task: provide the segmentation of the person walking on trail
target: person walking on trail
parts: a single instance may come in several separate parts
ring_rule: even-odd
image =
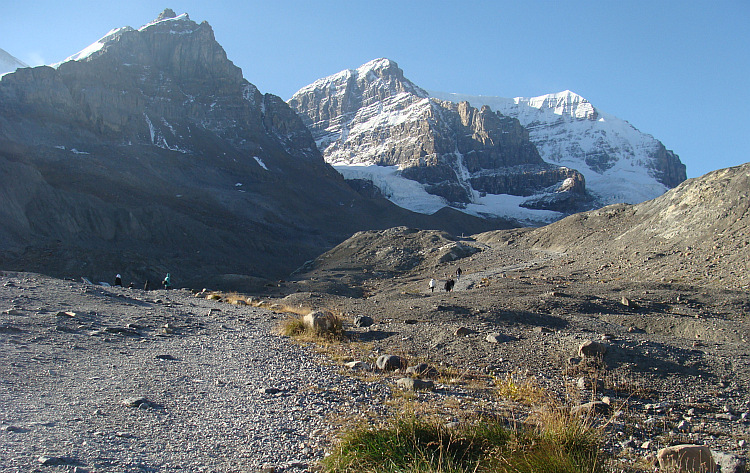
[[[114,286],[120,286],[121,288],[122,284],[121,275],[119,274],[117,274],[114,281]]]
[[[162,284],[164,287],[164,289],[168,289],[167,290],[172,288],[170,274],[168,272],[165,278],[162,282]]]
[[[457,278],[459,281],[462,273],[462,270],[459,266],[456,271]]]
[[[429,282],[429,287],[431,292],[435,292],[434,291],[435,288],[436,282],[434,278],[431,278]]]
[[[455,284],[455,281],[452,279],[448,279],[445,283],[445,284],[444,288],[446,292],[451,292]]]

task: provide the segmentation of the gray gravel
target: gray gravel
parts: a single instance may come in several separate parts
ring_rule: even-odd
[[[369,384],[343,375],[322,356],[272,333],[281,316],[264,309],[196,299],[188,291],[152,291],[94,286],[24,273],[7,273],[0,277],[0,471],[158,472],[183,471],[212,472],[249,472],[272,466],[277,471],[305,471],[321,458],[332,429],[331,417],[379,409],[389,389],[378,383]]]

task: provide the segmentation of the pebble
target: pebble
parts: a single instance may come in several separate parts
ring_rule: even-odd
[[[132,397],[121,400],[121,404],[124,406],[129,407],[150,407],[152,403],[148,399],[144,397]]]
[[[486,336],[486,340],[490,343],[496,344],[503,343],[513,340],[511,339],[513,338],[507,335],[495,332],[494,332],[492,333],[491,333]]]
[[[44,466],[57,465],[62,465],[67,463],[66,459],[59,457],[43,455],[37,458],[37,462]]]
[[[345,365],[349,370],[354,371],[371,371],[372,369],[371,365],[365,362],[361,361],[351,361],[353,362],[349,362],[345,363]]]
[[[413,366],[408,367],[406,370],[406,374],[418,376],[429,377],[435,377],[438,375],[438,371],[434,368],[430,366],[426,363],[420,363],[420,364]]]
[[[472,330],[469,329],[465,327],[457,327],[454,332],[454,336],[458,336],[459,337],[463,336],[467,336],[473,333]]]

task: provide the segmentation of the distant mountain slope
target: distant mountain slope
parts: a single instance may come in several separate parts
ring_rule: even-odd
[[[407,79],[396,63],[387,59],[376,59],[356,69],[346,70],[320,80],[299,90],[289,101],[307,124],[326,160],[333,165],[347,178],[372,181],[384,195],[399,205],[419,212],[430,213],[449,205],[477,215],[502,215],[536,222],[554,220],[562,213],[580,210],[586,203],[585,183],[581,175],[575,170],[544,162],[518,120],[498,114],[487,108],[474,108],[465,103],[458,104],[430,98],[426,92]],[[500,194],[507,195],[506,199],[497,199]]]
[[[19,68],[26,67],[30,67],[4,50],[0,48],[0,76],[7,73],[12,72]]]
[[[355,191],[323,160],[308,130],[294,111],[281,98],[260,92],[227,57],[207,22],[197,23],[168,9],[154,21],[139,29],[124,27],[112,31],[86,49],[54,67],[22,68],[0,79],[0,227],[0,268],[31,270],[59,276],[87,276],[107,280],[119,272],[125,280],[153,280],[170,271],[176,284],[211,284],[221,273],[280,278],[358,230],[398,225],[413,221],[435,228],[452,220],[444,216],[424,220],[379,198],[365,198]],[[475,231],[486,224],[459,218],[453,231]]]
[[[530,98],[517,97],[513,99],[485,96],[472,96],[452,93],[430,92],[430,96],[453,101],[467,101],[477,108],[486,105],[499,112],[518,119],[529,131],[530,138],[545,161],[573,168],[581,172],[585,177],[588,191],[596,196],[600,205],[622,202],[637,203],[657,197],[686,179],[686,170],[679,157],[652,136],[639,131],[627,122],[597,109],[584,98],[570,91]]]
[[[658,279],[688,283],[708,283],[737,288],[750,288],[750,163],[711,172],[701,177],[688,180],[658,198],[635,205],[619,204],[571,216],[548,226],[530,232],[524,237],[533,247],[567,252],[572,259],[592,259],[598,261],[599,272],[615,277],[626,267],[630,273],[641,274],[644,279]]]

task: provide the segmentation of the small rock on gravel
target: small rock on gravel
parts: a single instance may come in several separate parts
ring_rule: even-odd
[[[486,336],[486,340],[490,343],[496,344],[503,343],[513,340],[511,339],[513,338],[507,335],[495,332],[491,333]]]
[[[363,328],[372,326],[374,324],[374,320],[372,317],[368,316],[357,316],[354,321],[354,325],[357,327]]]
[[[394,371],[400,369],[404,369],[408,366],[408,362],[403,358],[399,356],[395,355],[380,355],[376,361],[376,365],[378,369],[388,371]]]
[[[151,407],[152,403],[146,398],[141,396],[142,397],[132,397],[124,399],[121,402],[122,405],[126,407]]]
[[[434,390],[434,383],[429,380],[423,380],[412,378],[407,377],[405,378],[401,378],[396,381],[396,384],[400,387],[406,390],[414,391],[425,390]]]

